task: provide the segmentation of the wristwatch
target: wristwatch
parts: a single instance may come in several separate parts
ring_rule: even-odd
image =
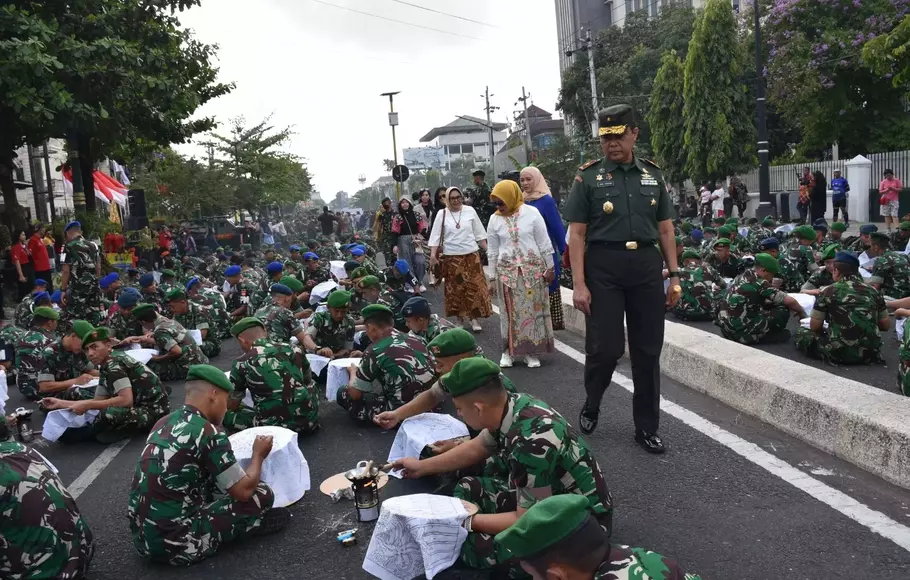
[[[668,271],[668,278],[678,277],[679,273],[678,271]]]

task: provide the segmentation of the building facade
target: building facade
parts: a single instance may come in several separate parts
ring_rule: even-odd
[[[489,130],[485,127],[486,120],[468,116],[463,116],[446,125],[434,128],[419,140],[423,143],[434,143],[436,147],[442,148],[444,153],[444,159],[446,166],[459,158],[470,156],[478,163],[488,162],[490,157],[489,142]],[[493,129],[494,152],[499,149],[507,142],[507,137],[504,131],[508,128],[508,124],[493,122]]]

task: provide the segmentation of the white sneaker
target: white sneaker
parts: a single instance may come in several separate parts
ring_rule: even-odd
[[[422,293],[427,291],[427,287],[425,285],[421,284],[418,291]]]
[[[478,332],[482,331],[482,328],[479,322],[475,319],[471,319],[470,321],[472,329],[475,333]]]
[[[507,353],[502,353],[499,365],[502,368],[511,368],[513,365],[513,360],[511,356]]]
[[[541,366],[541,363],[539,359],[535,357],[527,356],[525,358],[528,368],[537,368]]]
[[[456,317],[456,326],[463,329],[467,330],[468,324],[465,319],[466,318],[460,317]]]

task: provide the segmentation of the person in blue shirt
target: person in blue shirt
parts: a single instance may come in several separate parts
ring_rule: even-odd
[[[832,199],[834,221],[838,221],[838,211],[840,208],[843,212],[844,222],[847,227],[849,227],[849,219],[847,207],[847,197],[850,187],[847,179],[841,176],[841,170],[835,170],[833,178],[829,184],[833,192]]]
[[[559,290],[561,267],[561,257],[566,251],[566,233],[556,203],[542,174],[538,168],[531,166],[520,170],[520,184],[524,197],[524,202],[536,208],[544,219],[551,242],[554,249],[555,276],[549,287],[551,306],[555,302],[561,306],[561,295]],[[561,307],[553,316],[553,322],[554,330],[559,330],[565,327],[560,315]]]

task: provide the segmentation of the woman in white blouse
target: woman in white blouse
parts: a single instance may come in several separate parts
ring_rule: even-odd
[[[448,189],[442,197],[445,208],[440,211],[434,221],[429,242],[431,252],[430,265],[438,282],[444,279],[445,316],[456,317],[458,325],[465,326],[468,319],[474,332],[482,330],[478,318],[488,318],[492,313],[491,300],[479,253],[480,248],[486,249],[486,233],[473,207],[464,205],[461,190],[453,187]]]
[[[490,197],[497,208],[488,225],[489,258],[494,277],[500,314],[502,345],[501,367],[511,367],[516,357],[523,357],[530,369],[541,366],[537,355],[553,352],[554,334],[552,324],[548,286],[555,277],[553,249],[544,219],[536,208],[523,202],[523,195],[518,184],[510,180],[503,180],[494,187]]]

